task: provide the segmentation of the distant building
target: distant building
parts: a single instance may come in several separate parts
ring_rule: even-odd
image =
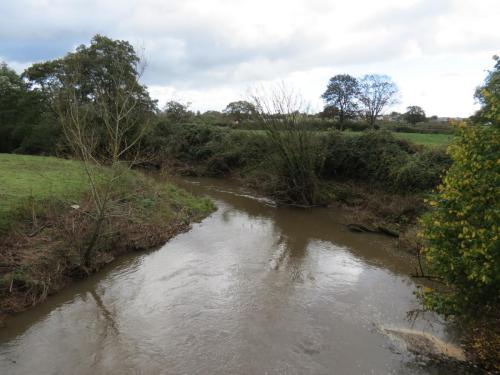
[[[386,122],[396,122],[400,121],[401,117],[402,116],[398,113],[390,113],[392,114],[380,115],[377,118]]]
[[[437,117],[437,118],[432,121],[434,121],[442,123],[450,123],[452,121],[460,121],[464,119],[460,117]]]
[[[449,122],[450,118],[448,117],[437,117],[435,120],[435,121],[445,123]]]

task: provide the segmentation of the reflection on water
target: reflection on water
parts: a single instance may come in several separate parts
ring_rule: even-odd
[[[396,251],[392,240],[381,236],[353,234],[344,227],[341,213],[324,209],[307,210],[275,207],[267,200],[254,198],[225,182],[202,179],[202,183],[185,184],[188,189],[208,194],[217,200],[218,211],[188,232],[180,235],[158,250],[122,258],[107,270],[65,290],[37,308],[12,318],[0,333],[0,373],[5,374],[299,374],[382,374],[393,373],[416,374],[452,374],[452,369],[418,365],[410,355],[399,353],[379,330],[379,326],[410,327],[405,314],[416,306],[412,296],[414,285],[408,275],[413,269],[410,259]],[[446,332],[440,322],[428,315],[428,320],[418,320],[415,325],[443,336]]]

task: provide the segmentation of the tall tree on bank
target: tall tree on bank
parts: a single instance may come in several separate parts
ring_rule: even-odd
[[[378,115],[386,108],[397,103],[398,101],[397,95],[399,91],[396,85],[389,76],[383,75],[370,74],[362,77],[359,81],[359,91],[357,96],[370,126],[373,128]]]
[[[143,131],[144,126],[156,111],[156,101],[151,99],[146,87],[138,81],[145,66],[132,46],[127,41],[113,40],[104,36],[97,35],[92,38],[89,46],[81,45],[73,52],[69,53],[63,58],[35,64],[26,70],[23,75],[33,86],[38,88],[48,99],[54,111],[60,113],[67,112],[72,105],[78,104],[80,108],[85,108],[87,121],[92,126],[93,138],[96,143],[95,148],[96,156],[109,157],[114,151],[110,150],[107,141],[107,136],[108,127],[118,123],[127,127],[118,142],[130,144],[137,134]]]
[[[108,221],[114,217],[128,215],[126,200],[117,188],[128,174],[129,169],[137,162],[138,148],[156,109],[156,102],[149,97],[146,87],[140,84],[139,79],[144,67],[133,47],[126,41],[113,40],[97,34],[92,40],[90,46],[80,45],[75,52],[67,54],[64,58],[40,64],[36,64],[26,71],[25,76],[38,84],[41,90],[47,92],[66,139],[68,147],[81,162],[88,181],[91,194],[92,206],[86,214],[93,222],[85,240],[77,242],[82,245],[78,250],[83,270],[92,267],[93,255],[99,240],[104,234]],[[108,167],[109,173],[102,173],[101,164]]]
[[[326,106],[336,108],[338,112],[340,127],[341,131],[345,120],[345,119],[351,116],[356,112],[357,106],[356,100],[359,90],[358,80],[354,77],[348,74],[340,74],[330,78],[326,91],[322,94],[322,98],[324,99]]]

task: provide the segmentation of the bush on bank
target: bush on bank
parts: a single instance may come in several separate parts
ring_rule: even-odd
[[[437,195],[430,201],[431,211],[423,219],[424,234],[427,242],[424,252],[430,272],[440,276],[447,286],[445,290],[429,290],[424,295],[424,301],[428,307],[446,315],[474,315],[496,307],[500,304],[500,144],[500,126],[471,126],[461,125],[455,141],[450,148],[453,164],[439,187]]]
[[[355,180],[368,182],[397,193],[411,193],[427,191],[432,189],[439,183],[441,175],[450,164],[450,160],[443,151],[438,149],[432,150],[416,146],[404,140],[398,139],[389,132],[383,131],[369,131],[357,136],[346,136],[340,133],[334,133],[326,137],[326,158],[322,176],[326,178],[347,178]]]
[[[313,152],[322,157],[324,162],[321,168],[315,172],[320,180],[348,180],[362,181],[392,192],[404,194],[429,191],[438,185],[442,174],[449,167],[451,160],[444,150],[425,148],[397,138],[392,133],[385,131],[370,131],[352,135],[334,131],[314,133],[317,138]],[[264,131],[242,131],[195,124],[173,124],[163,122],[158,124],[148,136],[145,142],[147,153],[152,156],[156,163],[161,164],[167,161],[197,166],[195,174],[217,176],[238,173],[244,177],[251,175],[255,178],[261,173],[267,176],[274,173],[271,161],[276,152]]]

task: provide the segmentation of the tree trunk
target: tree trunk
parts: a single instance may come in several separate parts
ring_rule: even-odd
[[[369,118],[369,124],[372,130],[374,129],[375,121],[375,117],[374,115],[370,115]]]

